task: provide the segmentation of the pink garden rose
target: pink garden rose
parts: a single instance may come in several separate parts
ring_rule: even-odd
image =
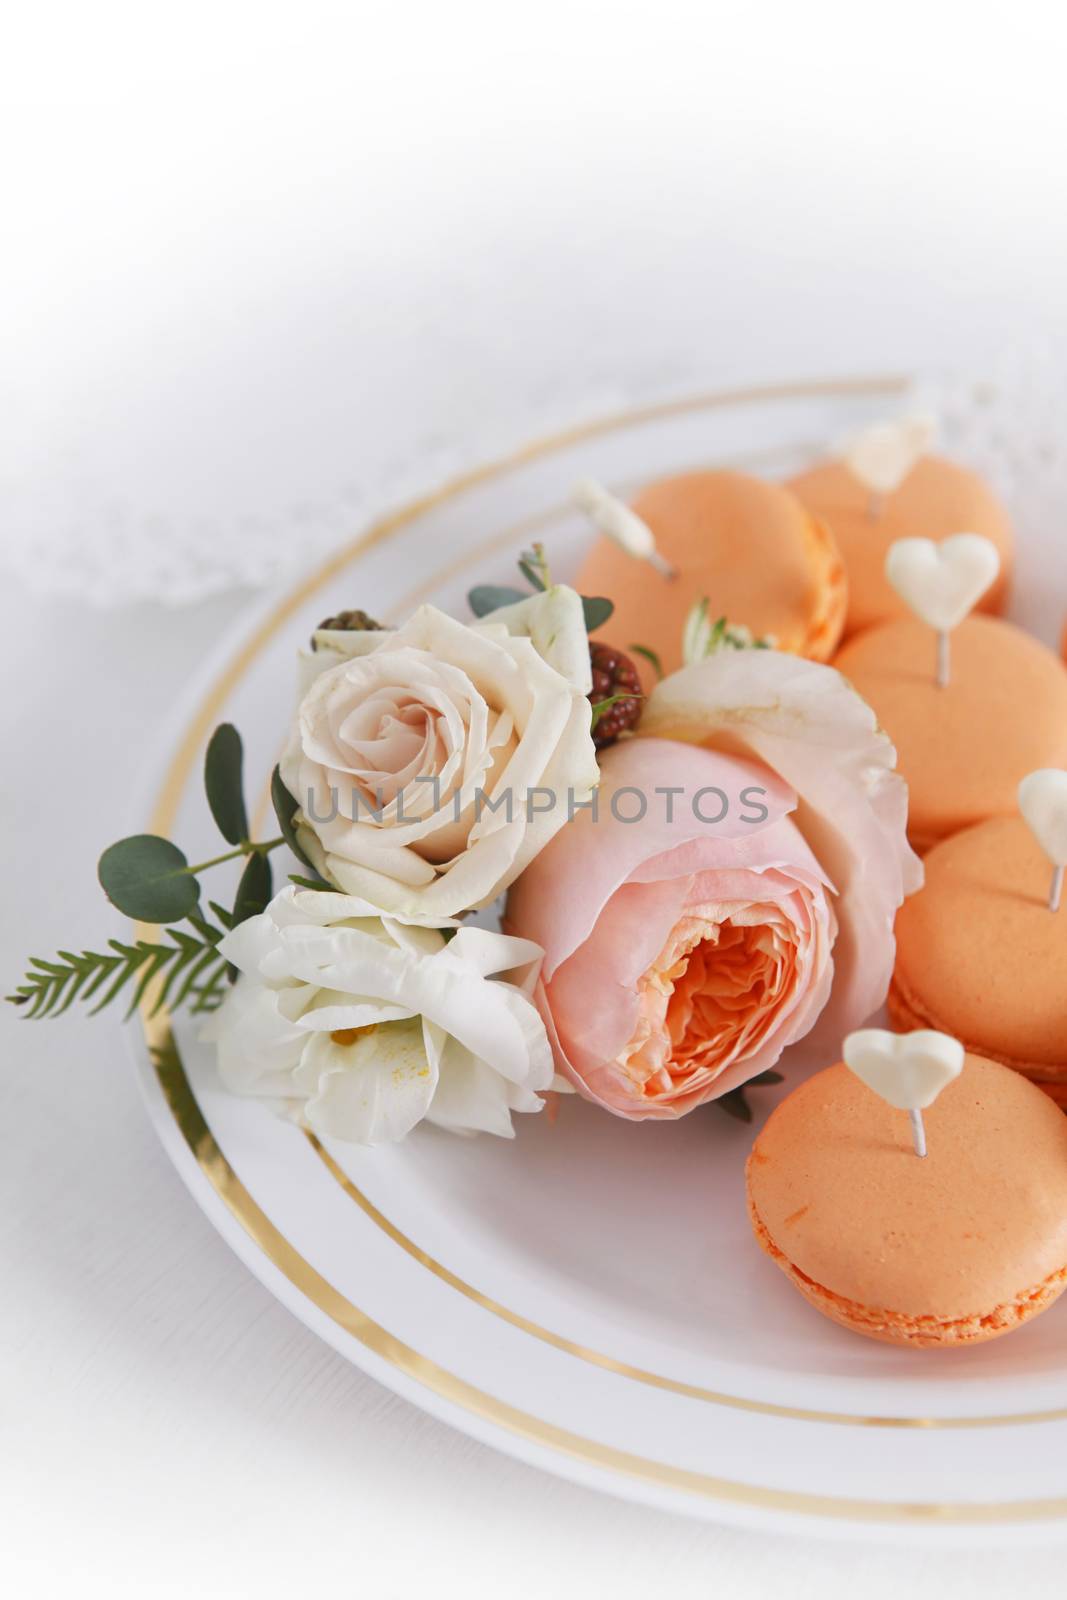
[[[893,922],[902,898],[921,884],[921,867],[906,842],[907,789],[895,769],[895,752],[869,708],[834,669],[768,650],[726,650],[668,677],[649,697],[637,737],[604,753],[597,820],[583,813],[561,831],[510,890],[507,927],[545,949],[539,998],[560,1070],[584,1096],[629,1119],[675,1118],[747,1081],[775,1063],[783,1050],[815,1027],[828,1052],[839,1052],[844,1034],[862,1025],[884,1000],[894,957]],[[619,823],[609,802],[617,790],[714,787],[730,792],[761,782],[775,798],[764,825],[740,830],[695,823],[691,805],[678,803],[670,820],[659,805],[638,824]]]
[[[808,1032],[825,1005],[833,977],[832,951],[837,927],[828,881],[790,814],[797,800],[792,790],[767,769],[745,759],[669,741],[636,738],[604,752],[597,814],[578,813],[528,868],[508,896],[507,927],[545,949],[539,997],[560,1070],[583,1094],[615,1113],[633,1119],[678,1117],[774,1064],[784,1047]],[[709,794],[750,798],[759,790],[765,815],[741,803],[720,821],[713,820],[723,806]],[[637,813],[639,794],[650,802],[640,821],[623,820]],[[663,797],[668,786],[676,792],[670,807]]]

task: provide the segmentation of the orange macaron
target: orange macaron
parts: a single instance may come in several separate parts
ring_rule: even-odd
[[[882,624],[855,636],[837,654],[834,664],[869,704],[897,750],[898,768],[909,785],[909,840],[921,854],[943,839],[990,816],[1008,816],[1016,813],[1018,782],[1034,769],[1067,766],[1067,669],[1061,659],[1034,637],[1004,620],[971,614],[951,635],[951,676],[945,688],[936,684],[937,637],[934,630],[912,618]]]
[[[805,1081],[776,1108],[755,1142],[745,1169],[750,1215],[757,1242],[814,1308],[844,1327],[873,1339],[914,1348],[961,1348],[1009,1333],[1050,1306],[1067,1285],[1067,1118],[1025,1079],[994,1061],[967,1054],[961,1073],[924,1113],[928,1154],[915,1155],[906,1114],[890,1107],[842,1063]]]
[[[1067,1101],[1067,906],[1060,913],[1049,910],[1051,864],[1020,815],[988,820],[941,843],[925,857],[925,886],[903,903],[896,921],[896,962],[888,1002],[892,1023],[902,1031],[928,1027],[958,1037],[968,1049],[994,1057],[1024,1074],[1062,1103]]]
[[[982,612],[999,613],[1004,607],[1014,558],[1014,535],[1006,512],[979,476],[944,458],[928,455],[921,457],[897,489],[883,497],[878,514],[872,514],[872,492],[840,461],[827,461],[795,478],[787,485],[812,514],[828,525],[840,550],[848,578],[848,608],[844,637],[871,626],[907,615],[906,607],[885,578],[885,561],[890,545],[903,537],[924,537],[936,541],[964,531],[986,536],[995,544],[1001,559],[1000,576],[979,602]]]
[[[700,471],[649,484],[634,500],[632,509],[651,529],[660,555],[677,571],[673,579],[627,554],[605,536],[598,537],[573,581],[583,594],[609,596],[615,609],[606,631],[622,650],[635,643],[656,652],[666,673],[682,665],[681,644],[686,620],[693,605],[707,597],[712,621],[724,615],[732,625],[747,626],[756,637],[772,636],[779,649],[821,661],[829,660],[842,634],[847,600],[843,566],[833,539],[822,523],[782,486],[733,471]],[[639,669],[646,678],[649,670],[642,659]]]

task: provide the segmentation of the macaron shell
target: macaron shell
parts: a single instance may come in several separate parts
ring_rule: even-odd
[[[925,859],[925,887],[905,901],[896,920],[897,955],[889,1006],[894,1022],[909,1028],[931,1027],[959,1038],[969,1047],[1043,1080],[1067,1084],[1067,907],[1055,914],[1047,908],[1052,866],[1020,816],[990,820],[939,844]]]
[[[924,537],[937,541],[960,532],[976,532],[994,541],[1001,558],[1001,575],[979,603],[979,610],[998,614],[1004,607],[1014,562],[1014,535],[1005,510],[981,479],[968,470],[940,457],[923,456],[896,491],[886,496],[880,516],[870,516],[870,492],[841,461],[828,461],[793,479],[788,486],[810,512],[827,523],[839,547],[848,577],[849,598],[844,637],[882,622],[908,616],[907,608],[885,578],[885,558],[891,543],[903,537]]]
[[[1067,1285],[1067,1267],[1054,1274],[1034,1289],[998,1307],[991,1313],[946,1320],[923,1316],[906,1316],[883,1309],[864,1306],[828,1291],[800,1273],[775,1245],[750,1205],[750,1219],[760,1246],[788,1276],[793,1285],[818,1311],[844,1328],[881,1342],[921,1348],[953,1348],[987,1341],[1013,1330],[1054,1303]]]
[[[620,549],[605,537],[598,538],[573,581],[582,594],[610,597],[616,610],[599,634],[624,650],[636,643],[656,651],[667,673],[680,666],[683,628],[692,606],[706,596],[712,620],[725,615],[731,624],[748,626],[757,637],[773,635],[781,649],[821,661],[829,660],[841,636],[847,601],[843,566],[831,535],[783,487],[738,473],[719,471],[692,473],[659,481],[644,489],[632,506],[652,530],[660,553],[676,567],[679,576],[670,580]],[[654,681],[644,660],[636,661],[649,690]]]
[[[1018,783],[1037,768],[1067,766],[1067,671],[1062,660],[1032,636],[1002,619],[971,615],[951,635],[951,682],[943,689],[936,684],[936,632],[914,618],[884,624],[856,636],[839,651],[834,663],[867,702],[898,751],[898,769],[909,785],[909,838],[920,854],[945,837],[992,816],[1016,814]]]
[[[805,1081],[776,1109],[755,1142],[746,1171],[750,1204],[757,1227],[791,1273],[802,1275],[827,1305],[857,1307],[864,1330],[881,1337],[957,1343],[1002,1332],[1052,1302],[1067,1276],[1067,1118],[1025,1079],[994,1062],[968,1054],[962,1073],[924,1114],[929,1154],[922,1160],[913,1151],[908,1116],[888,1106],[841,1063]]]
[[[1056,1104],[1062,1112],[1067,1112],[1067,1078],[1054,1079],[1030,1074],[1030,1081]]]

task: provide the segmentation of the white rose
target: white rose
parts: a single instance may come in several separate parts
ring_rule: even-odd
[[[282,780],[298,803],[297,832],[309,858],[328,881],[392,914],[438,922],[491,901],[509,885],[592,792],[599,778],[591,722],[588,642],[580,598],[572,589],[558,585],[469,626],[425,605],[397,632],[318,634],[316,652],[304,662],[304,696],[280,767]]]
[[[538,1112],[553,1078],[552,1052],[540,1017],[530,997],[540,966],[541,949],[532,942],[466,926],[447,941],[441,930],[396,922],[351,896],[289,888],[278,894],[265,911],[241,924],[224,938],[218,949],[240,970],[238,981],[201,1035],[216,1044],[220,1076],[230,1090],[286,1103],[318,1134],[367,1145],[400,1140],[423,1118],[457,1133],[489,1132],[512,1138],[511,1112]]]

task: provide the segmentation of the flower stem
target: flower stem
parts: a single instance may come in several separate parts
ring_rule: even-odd
[[[180,871],[187,875],[195,875],[214,866],[243,855],[264,854],[285,842],[284,837],[280,836],[272,840],[259,842],[244,841],[232,850],[195,865],[188,865]]]
[[[536,563],[540,571],[546,592],[553,585],[544,545],[540,542],[534,542],[533,549],[536,559]]]

